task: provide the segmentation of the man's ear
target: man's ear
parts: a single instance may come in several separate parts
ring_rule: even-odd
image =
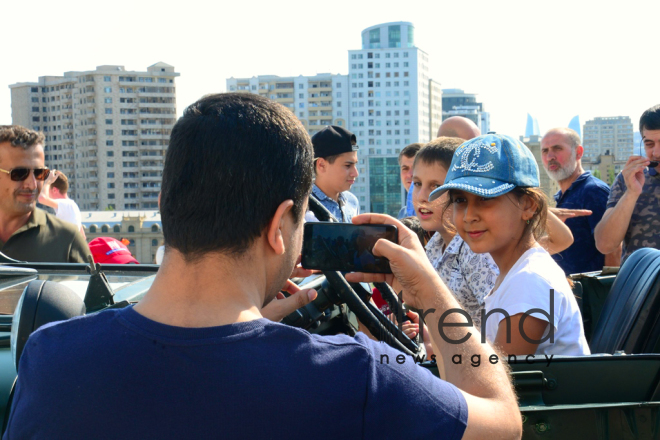
[[[50,192],[49,196],[53,199],[55,195],[55,198],[60,196],[60,192],[59,189],[53,186],[50,187]]]
[[[286,251],[283,236],[283,230],[285,226],[285,222],[293,205],[293,201],[289,199],[281,203],[278,207],[267,227],[267,241],[277,255],[281,255]]]
[[[582,145],[578,145],[576,148],[576,160],[580,160],[583,156],[584,152],[584,149]]]
[[[319,174],[322,172],[326,171],[326,170],[328,163],[324,158],[317,158],[315,162],[315,165],[317,174]]]

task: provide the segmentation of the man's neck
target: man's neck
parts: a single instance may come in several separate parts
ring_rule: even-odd
[[[338,202],[340,193],[335,190],[329,189],[328,185],[324,185],[323,183],[319,184],[319,182],[315,182],[316,186],[327,196],[332,199],[336,202]]]
[[[9,240],[9,239],[16,231],[27,223],[32,215],[32,211],[25,214],[17,216],[8,216],[4,213],[0,212],[0,240],[5,243]]]
[[[569,189],[573,182],[579,178],[585,172],[582,167],[580,162],[578,162],[576,168],[572,174],[572,175],[565,179],[558,182],[561,190],[562,194],[566,192],[567,189]]]
[[[255,260],[260,260],[259,256],[253,255],[239,259],[217,254],[203,256],[200,262],[189,263],[184,260],[181,254],[171,249],[166,255],[158,273],[151,287],[145,296],[134,308],[137,312],[154,321],[173,326],[194,328],[213,327],[262,318],[261,312],[267,287],[267,270],[265,264],[255,264]],[[262,266],[264,270],[254,270]]]

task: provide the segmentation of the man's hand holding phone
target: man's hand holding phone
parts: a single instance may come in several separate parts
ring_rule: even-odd
[[[411,231],[400,222],[392,217],[381,214],[363,214],[353,217],[353,224],[386,224],[395,225],[398,230],[398,244],[387,240],[378,240],[374,246],[373,251],[374,255],[384,257],[389,260],[392,274],[358,273],[351,273],[346,275],[347,280],[353,282],[386,282],[392,286],[395,276],[403,290],[404,300],[408,305],[418,308],[424,307],[423,303],[432,304],[436,283],[441,281],[428,259],[422,246],[416,234]]]

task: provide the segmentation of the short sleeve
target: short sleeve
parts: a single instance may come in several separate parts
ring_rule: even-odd
[[[553,319],[553,326],[557,329],[560,317],[559,313],[560,307],[561,295],[556,290],[558,286],[554,286],[544,278],[535,274],[527,272],[519,272],[512,277],[507,283],[505,291],[498,292],[499,300],[496,306],[506,311],[511,316],[518,314],[525,313],[533,309],[540,309],[549,314],[550,308],[550,301],[551,289],[553,289],[553,293],[554,310],[551,315]],[[539,313],[532,313],[528,315],[547,322],[551,322],[547,315]],[[503,315],[499,315],[500,319],[504,319]],[[519,286],[524,286],[523,290]]]
[[[432,375],[430,371],[417,365],[411,356],[407,356],[383,343],[366,340],[367,347],[371,350],[372,357],[371,368],[367,381],[364,428],[363,438],[430,438],[461,439],[466,428],[468,415],[467,404],[463,395],[455,386]],[[387,423],[391,420],[407,420],[411,423]]]
[[[623,176],[621,172],[616,178],[612,186],[609,197],[607,201],[606,209],[615,207],[618,202],[627,188]]]

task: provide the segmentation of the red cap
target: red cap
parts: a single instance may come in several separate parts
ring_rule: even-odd
[[[130,264],[128,263],[140,264],[132,255],[126,246],[120,241],[114,238],[108,237],[98,237],[89,242],[89,247],[95,262],[103,264]]]

